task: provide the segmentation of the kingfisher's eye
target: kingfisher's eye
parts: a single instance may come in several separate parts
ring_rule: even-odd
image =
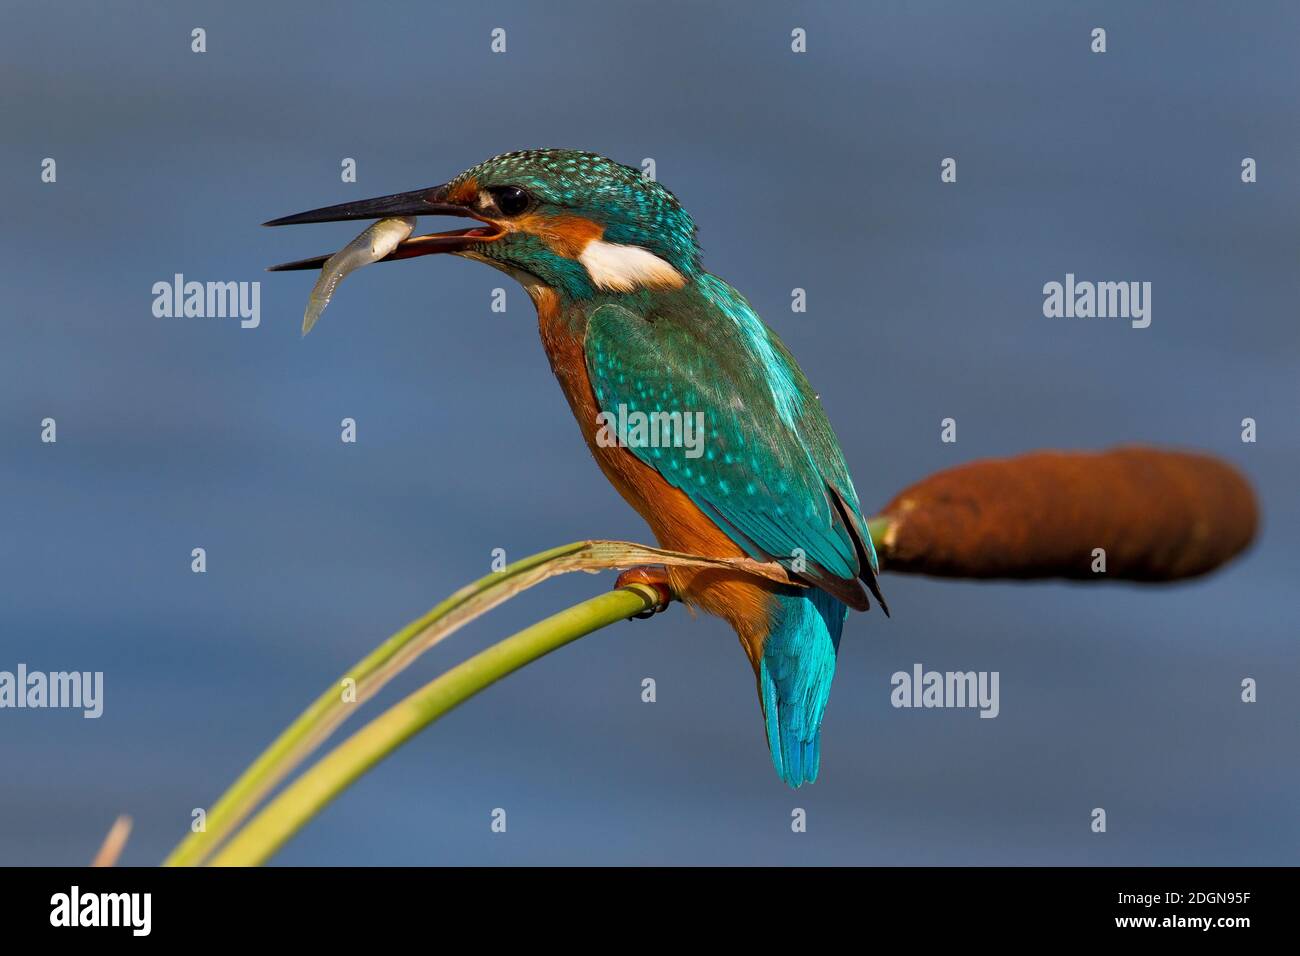
[[[489,187],[488,191],[492,197],[495,204],[502,214],[508,217],[517,216],[526,210],[531,202],[531,198],[525,190],[515,186],[499,186],[497,187]]]

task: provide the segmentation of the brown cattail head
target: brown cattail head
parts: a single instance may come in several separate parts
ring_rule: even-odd
[[[1070,578],[1096,580],[1172,581],[1210,572],[1244,550],[1255,536],[1258,520],[1256,500],[1248,481],[1232,466],[1213,456],[1132,446],[1094,453],[1045,451],[1009,458],[978,461],[936,473],[899,493],[880,514],[890,525],[877,544],[882,564],[888,571],[971,578]],[[1105,550],[1105,573],[1094,571],[1094,548]]]

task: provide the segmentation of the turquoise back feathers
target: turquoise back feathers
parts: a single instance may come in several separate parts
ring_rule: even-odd
[[[689,497],[705,516],[754,559],[775,560],[815,587],[773,595],[760,659],[754,661],[771,760],[779,775],[793,788],[816,779],[820,765],[821,723],[829,697],[847,605],[866,608],[863,584],[877,595],[875,552],[841,451],[818,400],[793,358],[735,290],[715,277],[702,273],[684,289],[600,301],[586,307],[586,360],[592,388],[602,411],[668,415],[668,419],[700,417],[705,439],[695,450],[647,443],[629,450]]]
[[[755,315],[745,298],[717,277],[702,273],[680,290],[596,298],[585,310],[588,373],[600,408],[612,414],[620,410],[702,415],[706,438],[699,458],[673,447],[631,448],[632,452],[661,473],[753,558],[778,561],[860,610],[867,605],[858,578],[874,590],[876,557],[842,453],[815,393],[781,342]]]

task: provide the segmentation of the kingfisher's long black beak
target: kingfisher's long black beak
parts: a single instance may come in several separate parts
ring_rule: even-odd
[[[431,215],[465,216],[470,214],[463,206],[446,201],[447,185],[335,205],[266,221],[263,226],[282,226],[362,219],[374,220],[389,217]]]
[[[274,219],[263,224],[267,226],[295,225],[350,220],[375,220],[389,217],[435,215],[466,217],[488,223],[489,228],[476,228],[412,237],[401,242],[394,251],[380,261],[391,261],[438,253],[454,253],[475,244],[494,240],[502,236],[502,230],[467,206],[447,200],[447,185],[424,189],[335,205]],[[324,255],[268,267],[268,271],[320,269],[331,256]]]

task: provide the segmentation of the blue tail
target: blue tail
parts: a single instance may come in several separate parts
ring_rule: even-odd
[[[817,778],[820,759],[820,727],[830,691],[842,629],[848,610],[844,604],[822,590],[811,588],[794,595],[780,595],[765,644],[759,670],[759,688],[766,724],[768,744],[775,770],[794,789]]]

